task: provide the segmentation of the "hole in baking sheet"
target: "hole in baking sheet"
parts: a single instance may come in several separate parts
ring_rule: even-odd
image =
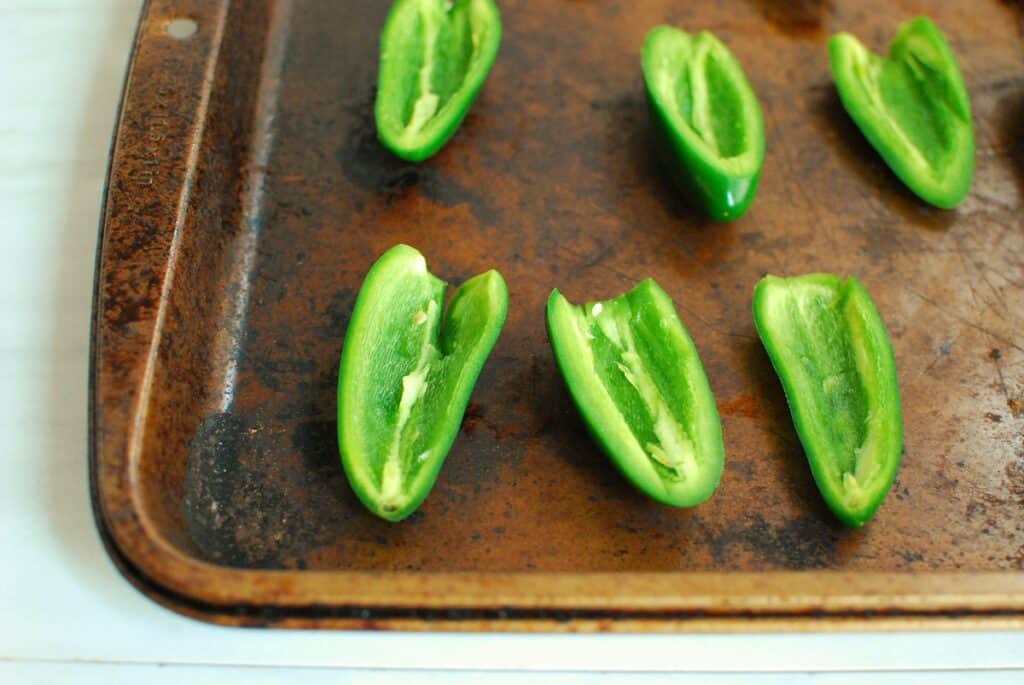
[[[198,31],[198,25],[194,20],[187,18],[180,18],[168,22],[165,28],[166,33],[171,37],[178,40],[183,40],[191,37]]]

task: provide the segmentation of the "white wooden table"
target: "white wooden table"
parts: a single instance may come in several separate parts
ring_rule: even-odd
[[[664,671],[698,672],[675,682],[834,683],[928,683],[1024,682],[1024,634],[1000,633],[619,636],[463,635],[295,632],[230,629],[198,623],[163,610],[135,591],[117,574],[98,542],[88,501],[86,447],[86,392],[89,318],[98,214],[110,136],[140,0],[0,0],[0,155],[0,469],[0,682],[150,683],[277,682],[409,682],[412,668],[424,682],[451,683],[593,682],[594,676],[581,671],[604,671],[602,682],[660,682]],[[523,670],[559,671],[538,677]],[[891,671],[869,679],[863,671]],[[741,672],[761,672],[751,679]]]

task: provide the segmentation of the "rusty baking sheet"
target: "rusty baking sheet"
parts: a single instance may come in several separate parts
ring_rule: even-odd
[[[1019,8],[999,2],[762,2],[505,0],[503,47],[490,77],[461,130],[441,153],[422,165],[403,164],[377,144],[372,120],[378,33],[388,4],[377,0],[151,0],[142,17],[114,148],[102,230],[93,336],[91,471],[96,517],[108,548],[128,578],[154,599],[192,616],[228,624],[315,627],[548,630],[731,630],[1024,625],[1024,142],[1024,76]],[[347,486],[335,449],[335,386],[340,347],[359,283],[373,259],[398,241],[421,248],[434,271],[453,283],[493,266],[504,273],[512,293],[507,326],[481,376],[459,437],[431,495],[413,518],[394,526],[364,512]],[[630,488],[588,438],[557,373],[543,327],[543,302],[554,285],[575,300],[609,298],[651,275],[673,296],[704,360],[721,411],[728,462],[720,487],[709,503],[687,511],[653,504]],[[897,482],[874,520],[860,532],[841,529],[822,505],[794,432],[778,382],[755,335],[749,307],[752,287],[763,273],[792,274],[814,270],[856,274],[870,289],[893,337],[903,396],[907,448]],[[825,40],[845,28],[882,50],[900,21],[929,13],[948,34],[965,74],[977,126],[977,172],[971,195],[956,212],[931,209],[902,187],[844,114],[829,76]],[[750,213],[731,225],[709,224],[682,202],[657,164],[637,59],[643,35],[656,23],[714,30],[740,58],[765,108],[768,146],[760,190]],[[169,21],[194,20],[193,36],[170,37]]]

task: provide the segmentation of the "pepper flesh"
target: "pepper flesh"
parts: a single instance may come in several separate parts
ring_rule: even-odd
[[[493,64],[500,43],[501,31],[500,13],[492,0],[397,0],[391,8],[381,36],[381,50],[375,115],[378,137],[385,146],[403,160],[419,162],[435,154],[458,129]]]
[[[956,60],[943,35],[929,19],[922,17],[902,24],[889,48],[889,56],[884,58],[871,52],[855,37],[847,33],[837,33],[829,41],[830,64],[840,98],[846,110],[868,140],[898,177],[920,198],[940,208],[953,208],[968,194],[973,174],[975,147],[968,95]]]
[[[902,420],[894,356],[886,329],[866,289],[852,276],[844,280],[830,274],[812,274],[790,278],[766,276],[754,288],[753,311],[757,331],[781,381],[801,443],[804,448],[815,480],[827,505],[840,520],[852,527],[859,527],[869,520],[884,498],[896,474],[902,452]]]
[[[367,508],[384,519],[398,521],[412,513],[427,496],[454,440],[477,377],[502,328],[507,310],[507,288],[499,272],[492,270],[470,279],[457,289],[442,316],[445,283],[429,272],[423,257],[416,249],[400,244],[382,255],[367,274],[356,302],[343,347],[339,373],[338,400],[338,440],[343,466],[355,493]]]
[[[556,288],[547,303],[547,326],[554,354],[570,392],[592,435],[627,479],[654,500],[674,506],[692,506],[709,499],[721,477],[724,453],[720,421],[714,399],[695,347],[682,324],[668,295],[650,278],[623,295],[610,300],[573,306]]]
[[[650,110],[658,137],[659,151],[677,185],[690,200],[705,210],[711,218],[721,221],[735,219],[746,211],[754,197],[764,157],[764,126],[760,105],[740,65],[725,45],[709,32],[690,35],[669,26],[659,26],[647,33],[642,52],[642,66]]]

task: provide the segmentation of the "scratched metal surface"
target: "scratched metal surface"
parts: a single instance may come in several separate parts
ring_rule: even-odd
[[[376,143],[372,117],[378,35],[387,2],[278,2],[260,63],[240,63],[213,95],[210,137],[204,144],[195,233],[183,237],[154,384],[153,436],[139,467],[140,502],[163,536],[189,554],[235,567],[448,571],[613,571],[826,569],[970,571],[1024,569],[1024,228],[1022,224],[1024,87],[1019,18],[1015,7],[997,2],[746,2],[504,1],[504,41],[492,73],[460,131],[438,156],[420,165],[403,164]],[[505,274],[511,298],[507,325],[478,383],[467,417],[434,490],[418,513],[395,526],[364,512],[348,488],[335,451],[335,383],[341,343],[361,279],[376,256],[399,241],[419,247],[434,272],[452,284],[493,266]],[[545,334],[542,305],[555,285],[576,301],[611,297],[650,275],[671,294],[702,356],[721,413],[726,451],[725,474],[713,499],[695,509],[679,510],[651,503],[629,487],[587,436],[558,375]],[[871,292],[893,339],[903,399],[906,451],[895,486],[873,521],[859,532],[844,530],[827,512],[811,479],[778,383],[752,328],[749,296],[760,275],[810,272],[855,273]],[[829,76],[825,40],[832,31],[851,30],[876,50],[884,48],[900,20],[927,12],[949,36],[970,90],[977,134],[977,171],[971,194],[955,212],[928,208],[902,187],[844,114]],[[768,144],[759,192],[749,214],[728,226],[708,223],[681,201],[657,163],[639,73],[639,49],[646,30],[659,23],[714,31],[739,57],[764,107]],[[253,101],[252,118],[234,122],[223,95]],[[203,182],[234,194],[202,197]]]

